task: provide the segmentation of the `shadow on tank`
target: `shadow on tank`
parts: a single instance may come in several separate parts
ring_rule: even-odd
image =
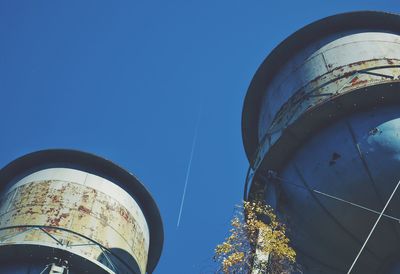
[[[119,248],[109,248],[108,251],[103,251],[99,257],[98,256],[98,261],[109,268],[115,272],[119,274],[132,274],[132,270],[134,274],[141,274],[139,266],[133,256],[124,250]]]

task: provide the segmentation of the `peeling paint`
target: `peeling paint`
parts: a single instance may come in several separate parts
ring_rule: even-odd
[[[364,60],[337,67],[311,80],[294,93],[287,101],[283,103],[276,113],[268,129],[265,131],[265,124],[262,125],[259,132],[265,132],[265,135],[259,140],[269,140],[269,136],[277,132],[281,132],[300,117],[304,113],[320,105],[324,104],[336,96],[339,96],[357,88],[365,87],[372,85],[391,82],[400,74],[400,59],[390,58],[385,58],[379,59],[375,58],[368,60]],[[268,148],[260,149],[264,154],[268,152]],[[273,142],[270,144],[263,144],[261,145],[271,147]],[[256,158],[263,159],[262,155]]]
[[[0,200],[0,227],[20,225],[39,225],[65,228],[84,235],[109,248],[119,248],[128,252],[138,263],[142,273],[145,273],[147,261],[148,247],[141,226],[129,210],[117,200],[102,192],[84,185],[66,181],[54,180],[42,180],[32,182],[19,186]],[[101,256],[102,250],[95,246],[73,246],[73,243],[82,243],[82,239],[67,232],[55,229],[47,228],[45,230],[61,241],[70,243],[70,250],[90,259],[96,260]],[[55,244],[55,240],[39,230],[32,230],[12,237],[10,241],[22,243],[38,242]],[[16,234],[16,229],[1,231],[0,239]],[[7,241],[3,241],[0,245],[10,243]]]

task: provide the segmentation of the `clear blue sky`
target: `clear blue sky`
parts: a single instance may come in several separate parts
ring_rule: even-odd
[[[91,152],[112,160],[138,176],[151,192],[159,207],[164,221],[165,239],[163,254],[155,273],[189,274],[194,273],[212,273],[215,268],[212,262],[213,249],[226,235],[234,206],[241,201],[245,175],[248,165],[241,142],[241,115],[243,99],[253,74],[270,50],[295,30],[317,19],[340,12],[356,10],[381,10],[399,12],[398,0],[350,1],[340,0],[296,1],[249,0],[115,1],[33,1],[1,0],[0,5],[0,116],[2,128],[0,140],[0,166],[26,153],[47,148],[71,148]],[[179,230],[176,225],[197,114],[201,104],[203,109],[187,192],[186,201]]]

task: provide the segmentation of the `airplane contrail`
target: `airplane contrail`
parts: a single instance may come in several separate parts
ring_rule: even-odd
[[[183,209],[184,202],[186,194],[187,187],[189,179],[190,172],[195,148],[197,139],[199,125],[202,111],[202,106],[199,111],[195,128],[191,150],[188,166],[187,168],[185,181],[182,198],[180,207],[179,216],[178,214],[177,228],[179,227]]]

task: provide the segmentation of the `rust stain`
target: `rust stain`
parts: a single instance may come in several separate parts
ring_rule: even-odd
[[[123,218],[128,222],[129,222],[130,216],[130,215],[127,211],[127,210],[121,207],[118,207],[118,211],[121,217]]]
[[[52,203],[59,203],[60,201],[60,197],[56,195],[53,195],[51,198]]]
[[[52,228],[42,228],[43,230],[49,233],[53,233],[57,231],[58,230],[56,230]]]
[[[371,61],[376,61],[374,60],[363,60],[361,61],[360,61],[353,63],[349,65],[350,67],[353,66],[359,66],[367,63]]]
[[[358,80],[359,79],[357,75],[356,77],[354,77],[351,81],[352,85],[354,85]]]
[[[92,211],[88,208],[81,205],[78,207],[78,211],[83,212],[87,214],[90,214],[91,212]]]
[[[138,258],[139,263],[144,270],[147,257],[146,238],[142,231],[139,221],[135,219],[135,215],[117,200],[100,191],[72,183],[47,181],[43,180],[21,186],[18,193],[13,201],[9,200],[3,201],[3,203],[12,205],[10,213],[0,221],[8,225],[31,224],[39,224],[52,227],[67,227],[72,230],[80,233],[110,247],[118,247],[125,250]],[[78,242],[82,239],[75,239],[57,229],[45,228],[46,232],[53,234],[61,241],[70,242]],[[45,243],[51,241],[43,232],[38,231],[27,235],[23,240],[27,242],[32,241],[41,241]],[[87,247],[75,247],[76,251],[89,257],[97,258],[99,250],[92,250]],[[76,222],[72,222],[73,216],[77,216]]]
[[[30,214],[31,215],[36,213],[35,210],[34,212],[32,207],[31,207],[26,211],[25,212],[26,214]]]
[[[51,207],[44,212],[45,214],[52,213],[56,210],[54,207]]]
[[[108,218],[106,214],[102,213],[100,213],[100,220],[102,224],[102,225],[106,226],[108,223]]]
[[[348,77],[354,74],[354,72],[352,71],[348,72],[346,72],[342,75],[345,77]]]
[[[354,84],[356,85],[361,85],[369,82],[367,81],[369,80],[363,80],[362,81],[358,81],[358,82]]]
[[[363,84],[368,82],[368,80],[360,80],[356,75],[351,81],[351,86],[353,86]]]
[[[69,214],[68,213],[65,213],[61,214],[58,218],[50,219],[50,221],[48,222],[50,226],[60,226],[60,222],[63,218],[64,219],[68,218]]]
[[[310,81],[309,83],[313,83],[320,80],[322,78],[335,72],[344,72],[346,67],[347,68],[353,69],[354,68],[353,67],[369,65],[367,64],[372,63],[381,62],[386,62],[391,65],[396,64],[393,62],[400,62],[400,59],[381,59],[375,58],[373,59],[360,61],[345,65],[336,67],[331,71],[329,71],[323,74],[318,76]],[[355,71],[353,70],[352,71],[346,72],[342,75],[345,77],[351,76]]]

